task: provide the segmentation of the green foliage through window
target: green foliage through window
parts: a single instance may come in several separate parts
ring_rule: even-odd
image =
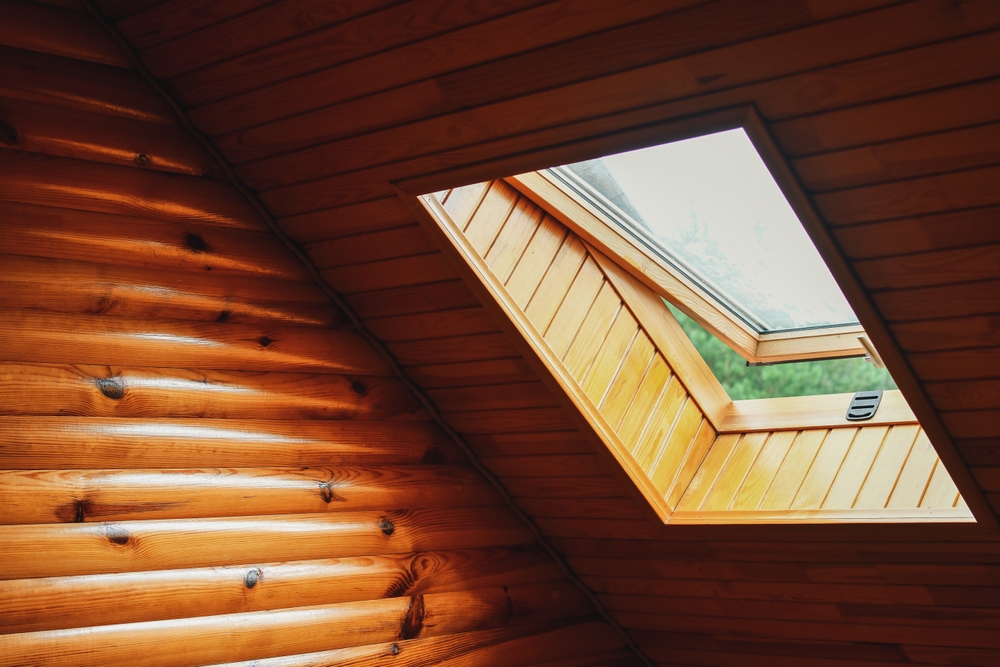
[[[737,400],[842,393],[897,388],[887,370],[878,368],[860,358],[854,358],[790,363],[756,367],[748,367],[742,357],[686,315],[668,304],[683,329],[732,399]]]

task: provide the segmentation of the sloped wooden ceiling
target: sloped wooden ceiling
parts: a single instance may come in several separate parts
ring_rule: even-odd
[[[247,660],[256,665],[428,665],[639,665],[635,656],[536,542],[532,534],[421,407],[372,346],[358,335],[246,201],[215,175],[217,168],[89,14],[5,1],[0,6],[0,382],[0,665],[113,665],[183,667]]]
[[[395,197],[392,181],[415,193],[433,191],[617,150],[634,140],[617,132],[730,105],[756,104],[899,343],[994,507],[999,507],[997,352],[990,318],[1000,309],[994,288],[1000,240],[996,125],[1000,88],[995,2],[771,2],[765,7],[745,2],[580,2],[262,3],[192,1],[104,2],[98,4],[290,233],[426,392],[651,657],[665,665],[993,665],[1000,643],[997,593],[1000,544],[973,526],[677,527],[664,535],[642,514],[627,485],[603,465],[562,408]]]

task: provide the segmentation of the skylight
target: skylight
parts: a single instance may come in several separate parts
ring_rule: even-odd
[[[629,237],[681,273],[758,334],[855,325],[859,322],[782,192],[744,130],[740,128],[605,157],[550,170],[564,185],[599,209]]]

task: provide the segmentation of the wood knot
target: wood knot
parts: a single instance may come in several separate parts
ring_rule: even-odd
[[[395,532],[395,527],[392,521],[384,517],[380,517],[377,525],[386,536],[390,536]]]
[[[266,336],[263,336],[258,339],[258,343],[263,347],[267,347],[273,342],[270,338]]]
[[[320,494],[323,501],[328,504],[335,500],[339,502],[346,502],[347,499],[339,495],[335,492],[334,487],[330,482],[326,481],[320,483],[319,486]]]
[[[11,146],[17,143],[19,138],[15,129],[8,124],[0,120],[0,143],[9,146]]]
[[[395,643],[390,646],[389,651],[391,655],[398,655],[401,651],[401,650],[398,644]]]
[[[244,583],[247,589],[251,589],[254,588],[262,577],[262,571],[258,568],[254,568],[247,572],[244,579]]]
[[[150,164],[153,160],[147,154],[143,153],[138,153],[134,159],[135,163],[139,165],[144,167]]]
[[[208,245],[200,235],[192,233],[188,233],[185,237],[185,244],[192,250],[196,252],[206,252],[208,248]]]
[[[216,322],[223,323],[227,321],[231,313],[229,310],[222,310],[216,320]]]
[[[354,381],[351,385],[352,390],[359,395],[363,395],[367,390],[366,386],[362,383],[358,381]]]
[[[410,602],[399,633],[399,638],[404,640],[413,638],[419,635],[422,629],[425,613],[424,599],[422,595],[418,595],[411,598]]]
[[[127,545],[131,537],[129,532],[120,526],[112,524],[105,527],[104,532],[107,539],[114,544],[122,546]]]
[[[76,501],[76,509],[74,517],[74,522],[78,523],[82,523],[85,521],[86,507],[86,501]]]
[[[107,378],[100,378],[96,380],[96,386],[103,395],[112,400],[119,400],[123,398],[125,394],[125,386],[123,380],[118,376]]]

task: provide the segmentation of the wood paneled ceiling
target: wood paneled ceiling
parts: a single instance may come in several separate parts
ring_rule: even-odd
[[[1000,544],[976,526],[678,527],[663,533],[642,515],[627,486],[597,459],[569,416],[396,198],[395,187],[422,193],[582,159],[651,141],[660,123],[746,104],[755,105],[833,238],[845,270],[864,286],[853,298],[867,330],[875,319],[888,325],[879,346],[910,399],[973,510],[983,519],[1000,507],[1000,84],[1000,5],[993,1],[777,0],[770,2],[557,2],[482,0],[423,2],[249,2],[99,0],[98,5],[277,219],[427,394],[651,658],[666,665],[994,664],[1000,645]],[[108,95],[80,96],[80,105],[99,104],[124,118],[162,115],[164,106],[137,90],[132,96],[112,92],[113,67],[53,60],[31,74],[11,52],[1,66],[38,86],[72,85],[84,77]]]

